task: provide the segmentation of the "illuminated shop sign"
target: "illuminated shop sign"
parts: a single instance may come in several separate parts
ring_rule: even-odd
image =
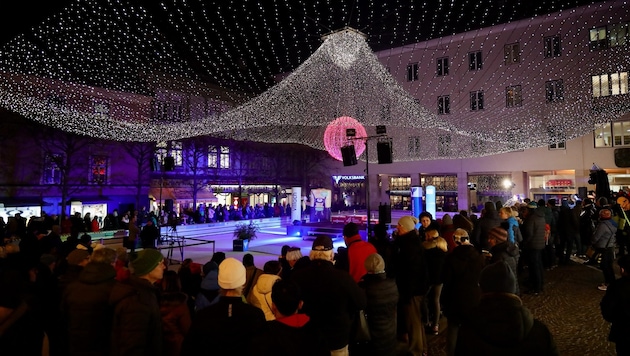
[[[365,178],[365,176],[361,175],[334,175],[332,177],[336,184],[340,184],[338,183],[342,180],[346,181],[351,180],[364,180]]]

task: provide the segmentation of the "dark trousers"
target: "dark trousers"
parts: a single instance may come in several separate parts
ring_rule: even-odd
[[[532,249],[528,249],[527,252],[529,279],[530,284],[533,291],[539,292],[543,290],[543,273],[542,254],[544,250]]]
[[[611,284],[615,280],[615,276],[613,267],[614,257],[614,247],[609,247],[602,251],[602,259],[600,265],[602,271],[604,276],[604,282],[607,284]]]

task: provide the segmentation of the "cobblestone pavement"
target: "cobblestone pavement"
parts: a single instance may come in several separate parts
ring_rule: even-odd
[[[524,305],[528,307],[535,317],[547,325],[553,336],[560,354],[564,356],[593,355],[601,356],[610,355],[616,355],[614,344],[607,340],[610,324],[602,318],[599,307],[599,303],[605,292],[597,290],[597,285],[603,282],[603,273],[595,267],[572,262],[567,265],[562,265],[552,270],[544,272],[544,292],[537,296],[524,294],[522,298]],[[429,356],[446,355],[445,348],[446,321],[443,317],[440,324],[441,330],[439,336],[429,336]]]

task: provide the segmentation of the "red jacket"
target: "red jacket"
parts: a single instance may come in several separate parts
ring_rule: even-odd
[[[367,272],[364,266],[364,262],[369,255],[377,252],[376,248],[370,243],[362,240],[361,235],[356,235],[345,239],[348,250],[349,273],[357,284]]]

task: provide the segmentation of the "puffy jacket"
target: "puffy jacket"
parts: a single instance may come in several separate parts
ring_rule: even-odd
[[[274,283],[280,279],[279,276],[272,274],[262,274],[258,279],[256,284],[253,288],[247,300],[249,304],[261,309],[264,312],[266,321],[275,320],[275,317],[271,309],[272,302],[271,297],[271,293]]]
[[[591,242],[595,248],[600,248],[615,247],[616,241],[615,235],[617,230],[617,228],[611,220],[600,220],[595,230],[591,239]]]
[[[441,295],[441,304],[444,314],[449,320],[449,322],[457,323],[467,318],[470,314],[473,308],[477,306],[481,297],[481,290],[478,283],[480,275],[485,263],[484,258],[473,245],[460,245],[454,249],[451,253],[447,254],[443,268],[443,289]]]
[[[394,352],[397,344],[396,325],[397,327],[396,315],[397,305],[399,296],[397,287],[394,279],[387,278],[385,273],[379,274],[366,274],[358,285],[365,290],[367,301],[367,306],[365,309],[372,339],[371,344],[375,355],[388,355]]]
[[[545,221],[544,212],[538,209],[529,209],[529,214],[525,219],[522,226],[523,244],[523,249],[540,250],[545,248],[546,241],[545,240],[545,227],[546,223]]]

